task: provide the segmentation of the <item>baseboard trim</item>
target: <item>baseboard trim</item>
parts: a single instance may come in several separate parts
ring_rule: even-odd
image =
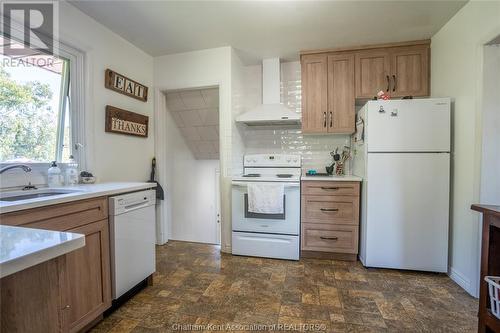
[[[471,283],[469,279],[463,274],[452,267],[450,267],[449,270],[449,274],[448,274],[451,279],[466,291],[473,296],[475,295],[471,292]]]
[[[225,245],[227,246],[221,246],[221,252],[230,254],[232,253],[232,249],[230,245]]]

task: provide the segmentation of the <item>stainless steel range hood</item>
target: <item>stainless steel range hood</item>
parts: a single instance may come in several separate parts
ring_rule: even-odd
[[[250,126],[283,125],[300,125],[301,121],[301,116],[280,103],[280,62],[279,58],[263,59],[262,74],[263,81],[262,84],[262,104],[253,109],[238,116],[236,121],[240,123],[244,123]]]

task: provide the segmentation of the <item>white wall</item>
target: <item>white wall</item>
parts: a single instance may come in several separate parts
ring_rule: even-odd
[[[471,204],[479,201],[481,146],[481,130],[483,45],[500,34],[500,1],[472,1],[467,4],[432,38],[431,51],[431,91],[433,96],[440,97],[448,96],[453,98],[453,145],[451,225],[450,244],[450,276],[470,293],[474,295],[478,295],[479,265],[479,215],[470,210]]]
[[[484,71],[483,90],[484,88],[482,123],[483,127],[482,142],[481,176],[480,197],[480,203],[487,204],[500,205],[500,45],[485,46],[484,53]]]
[[[219,168],[219,160],[199,160],[194,157],[172,116],[171,112],[166,112],[166,148],[168,168],[168,173],[166,185],[166,199],[169,205],[168,211],[170,220],[169,231],[170,239],[217,244],[216,201],[216,172]]]
[[[59,12],[60,20],[60,40],[65,43],[84,52],[86,56],[86,112],[91,116],[89,125],[90,153],[89,169],[98,177],[99,181],[143,181],[149,179],[150,163],[151,159],[154,155],[153,82],[153,58],[145,53],[66,2],[60,2]],[[117,107],[149,116],[150,131],[148,138],[144,138],[108,133],[104,131],[105,108],[108,104]],[[148,102],[145,103],[104,88],[104,72],[108,67],[149,87]]]
[[[222,228],[221,243],[223,251],[230,251],[231,228],[230,221],[231,205],[230,201],[231,167],[231,137],[232,133],[231,112],[231,64],[233,53],[231,47],[223,47],[213,49],[203,50],[154,58],[154,80],[156,88],[162,91],[178,89],[212,86],[219,85],[219,91],[220,158],[221,176],[220,184],[221,200],[221,220]],[[168,173],[166,166],[167,159],[160,154],[164,154],[162,144],[158,141],[156,151],[161,161],[165,161],[164,166],[159,166],[160,178]],[[165,126],[164,121],[166,109],[161,102],[156,107],[157,120],[161,122],[160,128]],[[168,212],[161,222],[165,225],[170,226],[173,217]],[[169,180],[165,179],[167,194],[170,190]]]

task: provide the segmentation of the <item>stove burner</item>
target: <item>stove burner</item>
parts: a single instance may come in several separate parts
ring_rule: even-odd
[[[277,174],[277,177],[280,178],[290,178],[294,175],[290,174]]]
[[[244,177],[259,177],[262,175],[255,173],[251,173],[253,174],[246,174],[242,176]]]

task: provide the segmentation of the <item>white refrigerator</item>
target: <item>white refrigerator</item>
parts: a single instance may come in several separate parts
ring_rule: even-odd
[[[354,143],[355,153],[353,164],[353,173],[363,177],[361,211],[360,240],[360,259],[364,266],[439,272],[447,272],[448,266],[449,199],[450,183],[450,98],[445,98],[380,101],[370,101],[356,114],[364,123],[364,139]]]

